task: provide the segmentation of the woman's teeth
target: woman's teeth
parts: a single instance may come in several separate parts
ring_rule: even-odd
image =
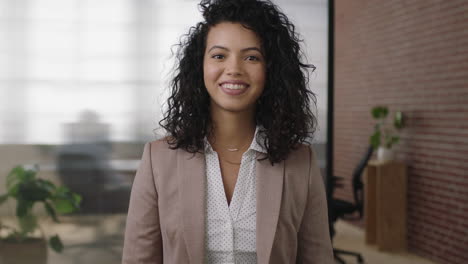
[[[221,85],[223,86],[221,87],[234,90],[238,90],[246,88],[247,86],[243,84],[234,84],[226,83]]]

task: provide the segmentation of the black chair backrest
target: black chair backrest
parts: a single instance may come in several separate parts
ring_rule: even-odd
[[[363,186],[362,175],[373,152],[373,147],[369,146],[366,153],[354,171],[352,177],[353,194],[354,196],[355,204],[358,210],[360,217],[362,217],[363,213],[364,193]]]

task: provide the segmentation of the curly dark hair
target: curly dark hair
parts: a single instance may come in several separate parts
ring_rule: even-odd
[[[176,54],[176,65],[171,83],[171,95],[168,100],[168,108],[159,124],[171,135],[166,138],[173,149],[181,148],[191,153],[200,152],[204,149],[204,138],[211,133],[210,98],[204,84],[203,73],[203,62],[208,31],[213,26],[223,22],[239,23],[256,33],[261,40],[266,62],[266,80],[264,90],[257,102],[255,115],[256,123],[264,128],[258,132],[263,134],[264,142],[262,142],[267,151],[267,157],[272,164],[286,159],[291,150],[296,149],[300,143],[308,143],[307,139],[312,137],[315,131],[316,119],[310,107],[312,102],[316,107],[316,99],[314,94],[307,89],[309,78],[309,69],[315,70],[314,66],[302,62],[303,54],[300,47],[301,40],[296,32],[295,27],[286,16],[276,5],[267,0],[202,0],[199,5],[205,20],[190,28],[189,32],[181,38]]]

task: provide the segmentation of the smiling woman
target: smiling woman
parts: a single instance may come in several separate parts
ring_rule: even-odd
[[[295,27],[276,5],[266,0],[203,0],[200,4],[204,20],[190,30],[177,53],[177,67],[171,85],[171,95],[168,100],[168,109],[160,123],[167,131],[167,137],[146,144],[141,163],[133,184],[125,235],[123,258],[124,264],[139,263],[311,263],[329,264],[334,262],[329,233],[324,185],[314,152],[307,143],[315,131],[316,119],[309,107],[316,97],[307,87],[309,70],[314,66],[304,63]]]
[[[256,101],[260,96],[263,91],[265,82],[265,64],[261,49],[261,41],[255,33],[238,23],[221,23],[211,28],[207,37],[206,50],[203,63],[204,81],[207,90],[210,96],[211,113],[216,115],[215,111],[244,112],[243,115],[250,116],[254,115]]]

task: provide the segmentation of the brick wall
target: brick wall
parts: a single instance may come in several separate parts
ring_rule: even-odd
[[[408,186],[408,246],[410,251],[429,258],[439,263],[468,263],[468,1],[442,0],[415,1],[393,0],[335,0],[335,89],[334,174],[350,178],[351,173],[368,146],[368,138],[373,129],[373,121],[370,115],[370,108],[375,105],[388,105],[391,111],[400,110],[406,114],[406,128],[401,135],[402,140],[397,149],[397,158],[409,165]],[[337,197],[351,200],[351,188],[349,184],[345,189],[335,191]]]

